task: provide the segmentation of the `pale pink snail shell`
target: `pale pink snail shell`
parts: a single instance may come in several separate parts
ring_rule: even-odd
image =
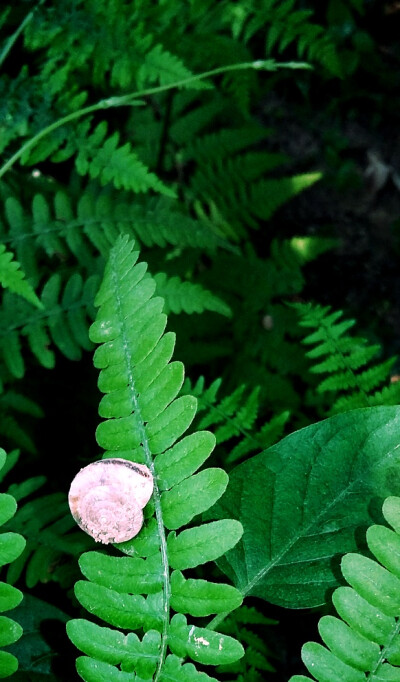
[[[81,469],[72,481],[68,498],[71,513],[77,524],[97,541],[106,544],[123,542],[133,538],[138,534],[143,524],[143,514],[142,510],[149,500],[153,491],[153,478],[149,469],[144,465],[119,458],[112,458],[97,461]]]

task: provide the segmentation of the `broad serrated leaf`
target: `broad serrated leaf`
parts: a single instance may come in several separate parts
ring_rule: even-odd
[[[214,508],[212,517],[234,516],[244,524],[244,534],[242,542],[218,562],[243,594],[250,594],[284,606],[298,608],[324,603],[329,589],[337,585],[335,564],[343,553],[356,550],[355,530],[371,522],[372,500],[400,492],[399,456],[400,407],[378,407],[357,410],[334,417],[296,432],[268,450],[240,465],[231,474],[227,491]]]

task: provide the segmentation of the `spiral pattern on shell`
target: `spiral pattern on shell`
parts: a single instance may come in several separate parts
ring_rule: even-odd
[[[97,541],[106,544],[124,542],[136,536],[143,525],[143,514],[142,510],[149,500],[153,491],[153,478],[148,468],[144,465],[135,463],[119,458],[111,458],[95,462],[81,469],[71,483],[68,499],[71,512],[77,524]]]

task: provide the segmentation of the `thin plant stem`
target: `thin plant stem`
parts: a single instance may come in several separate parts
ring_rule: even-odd
[[[10,36],[5,45],[0,55],[0,67],[8,55],[14,44],[25,28],[27,24],[31,21],[35,13],[42,4],[44,4],[45,0],[40,0],[37,4],[26,16],[14,33]]]
[[[38,141],[54,130],[74,120],[102,109],[107,109],[112,107],[127,106],[139,103],[135,100],[145,97],[176,88],[177,88],[211,77],[232,71],[250,69],[274,71],[278,68],[286,67],[291,68],[308,68],[308,64],[298,63],[278,63],[273,60],[259,60],[252,62],[246,62],[219,67],[202,73],[193,75],[184,79],[168,84],[154,87],[135,92],[127,95],[111,97],[100,101],[96,104],[85,107],[67,115],[59,119],[42,130],[25,143],[0,169],[0,178],[29,150],[36,145]]]

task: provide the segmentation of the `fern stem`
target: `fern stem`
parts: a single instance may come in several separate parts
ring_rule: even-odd
[[[127,106],[134,105],[137,99],[180,87],[211,77],[232,71],[250,69],[275,71],[278,68],[293,68],[293,63],[278,63],[273,60],[258,60],[253,62],[246,62],[219,67],[202,73],[193,75],[179,81],[164,85],[146,89],[130,94],[118,97],[112,97],[102,100],[95,104],[83,108],[69,114],[59,119],[42,130],[25,143],[0,169],[0,178],[28,151],[38,143],[46,135],[69,122],[99,110],[122,106]],[[308,66],[299,64],[297,68],[304,68]]]
[[[28,13],[14,33],[10,36],[5,45],[0,55],[0,67],[8,55],[14,44],[25,28],[27,24],[31,21],[35,13],[42,4],[44,4],[45,0],[39,0],[38,4]]]
[[[158,681],[160,677],[167,652],[170,606],[170,592],[171,594],[169,567],[166,538],[162,515],[160,493],[157,484],[157,477],[147,435],[142,417],[133,375],[132,370],[132,359],[127,340],[126,326],[122,309],[122,302],[119,293],[119,281],[114,266],[113,271],[114,285],[119,316],[122,321],[122,336],[124,339],[124,350],[128,380],[132,402],[134,410],[138,417],[138,429],[140,433],[140,441],[142,445],[145,459],[145,463],[152,473],[154,481],[153,498],[160,541],[160,547],[163,569],[163,604],[164,616],[160,650],[158,663],[154,678],[154,682]],[[111,258],[113,258],[113,251],[111,251]]]

